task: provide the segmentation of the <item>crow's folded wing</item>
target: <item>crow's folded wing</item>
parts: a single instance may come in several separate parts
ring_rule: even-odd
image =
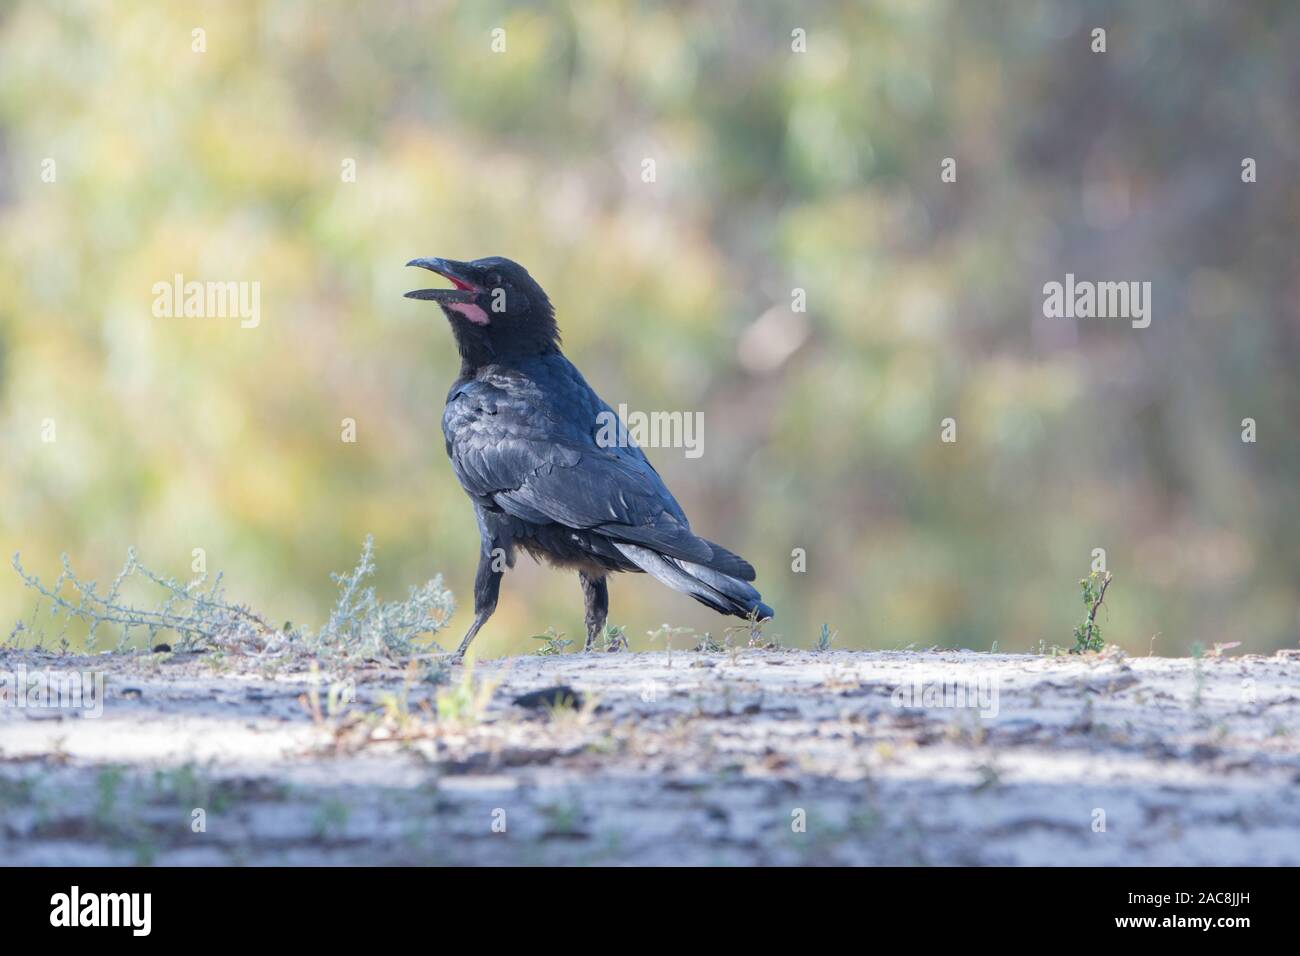
[[[594,441],[595,415],[559,416],[500,387],[473,381],[452,392],[444,416],[444,432],[451,464],[463,487],[473,496],[490,500],[507,513],[533,523],[554,522],[570,528],[596,531],[610,538],[642,545],[670,556],[699,563],[752,581],[754,569],[736,555],[693,534],[683,511],[638,447],[601,447]]]

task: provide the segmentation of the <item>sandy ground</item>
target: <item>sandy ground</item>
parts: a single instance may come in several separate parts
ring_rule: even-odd
[[[81,658],[0,652],[0,671],[94,669],[107,674],[101,717],[60,709],[0,706],[0,860],[9,864],[931,864],[1300,864],[1300,654],[1192,659],[1002,655],[965,652],[818,652],[745,650],[714,653],[686,651],[515,658],[452,669],[449,683],[376,666],[341,681],[208,655],[122,655]],[[520,708],[514,697],[560,683],[582,694],[581,707]]]

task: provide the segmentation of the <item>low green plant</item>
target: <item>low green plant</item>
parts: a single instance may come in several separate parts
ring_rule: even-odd
[[[313,833],[320,839],[339,838],[345,832],[351,813],[349,806],[337,798],[324,799],[317,807],[312,821]]]
[[[466,667],[460,681],[453,685],[438,689],[436,696],[436,711],[439,719],[453,723],[470,724],[477,723],[486,710],[496,686],[492,680],[474,681],[472,665]]]
[[[721,653],[727,650],[725,646],[712,636],[711,632],[705,632],[700,638],[696,651],[703,653]]]
[[[823,652],[831,650],[832,644],[834,640],[838,635],[838,631],[831,632],[828,624],[822,623],[816,647],[816,650]]]
[[[531,639],[543,642],[536,652],[537,656],[555,656],[563,654],[575,642],[566,638],[564,632],[559,632],[552,625],[542,634],[532,635]]]
[[[1096,622],[1097,611],[1101,608],[1107,590],[1112,580],[1112,575],[1108,572],[1092,571],[1090,575],[1079,582],[1083,601],[1087,611],[1083,621],[1073,629],[1075,645],[1071,653],[1100,652],[1104,647],[1100,626]]]
[[[374,574],[373,538],[367,535],[358,563],[350,573],[330,575],[340,590],[338,600],[325,626],[306,638],[327,656],[362,658],[405,658],[418,651],[413,642],[417,637],[434,634],[446,626],[454,610],[454,600],[438,575],[421,586],[412,586],[405,601],[380,602],[373,586],[364,585],[365,580]]]
[[[626,633],[626,628],[622,625],[607,625],[597,645],[598,649],[607,652],[620,652],[630,650],[630,646]]]
[[[583,815],[582,806],[575,800],[571,798],[564,800],[560,800],[544,805],[540,809],[547,823],[547,832],[557,836],[572,836],[580,832]]]
[[[662,640],[665,646],[669,666],[671,666],[674,637],[689,637],[695,635],[695,629],[684,626],[672,626],[665,623],[651,631],[647,631],[647,636],[652,646],[657,641]]]
[[[1203,660],[1205,656],[1205,649],[1202,643],[1198,641],[1192,645],[1193,672],[1194,684],[1192,703],[1193,711],[1199,713],[1203,703],[1203,696],[1205,681],[1205,676],[1203,668]]]
[[[418,587],[411,587],[405,601],[382,602],[366,580],[375,573],[373,538],[367,535],[357,565],[348,573],[331,575],[340,593],[326,624],[316,632],[287,625],[282,629],[273,628],[263,617],[225,597],[222,574],[218,573],[209,587],[206,573],[186,584],[153,571],[139,562],[133,549],[128,551],[127,561],[106,592],[99,591],[96,582],[79,579],[66,554],[62,556],[62,571],[50,586],[25,570],[17,552],[11,562],[24,583],[39,595],[30,620],[17,622],[6,643],[17,647],[26,634],[33,646],[47,646],[47,635],[35,625],[42,602],[48,602],[51,619],[63,618],[57,641],[66,651],[68,626],[74,620],[86,625],[85,650],[96,651],[101,630],[119,627],[116,651],[147,650],[158,645],[160,634],[175,634],[173,651],[208,650],[214,664],[226,652],[257,655],[262,658],[313,658],[336,664],[375,659],[391,661],[411,657],[419,650],[413,641],[444,629],[454,610],[454,599],[439,575]],[[137,607],[122,598],[123,585],[136,577],[162,591],[161,602],[152,608]]]
[[[769,619],[759,619],[757,608],[749,613],[744,623],[730,626],[724,629],[725,642],[728,647],[735,645],[734,637],[743,636],[747,637],[747,646],[751,648],[780,649],[780,640],[776,636],[765,638],[763,631]]]
[[[49,587],[23,568],[20,553],[13,554],[12,565],[26,586],[39,595],[29,622],[17,622],[7,641],[16,647],[25,633],[36,647],[47,645],[46,634],[35,625],[42,601],[48,602],[50,619],[63,618],[57,639],[61,649],[68,650],[68,629],[73,620],[86,624],[85,650],[96,651],[101,627],[115,625],[121,629],[115,650],[132,650],[133,637],[143,632],[145,649],[155,646],[159,633],[176,633],[179,650],[189,650],[199,643],[252,643],[275,631],[259,616],[244,606],[226,601],[222,574],[218,573],[208,587],[206,573],[186,584],[154,572],[139,562],[133,548],[128,550],[126,562],[105,593],[100,592],[96,581],[83,581],[74,571],[67,553],[61,556],[61,572]],[[152,608],[140,608],[122,601],[121,590],[131,578],[138,578],[157,586],[165,594],[160,604]]]

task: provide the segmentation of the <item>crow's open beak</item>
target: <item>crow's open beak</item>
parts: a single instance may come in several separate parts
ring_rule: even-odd
[[[441,303],[472,302],[479,288],[470,277],[469,267],[466,263],[440,258],[417,258],[408,262],[406,266],[415,266],[432,271],[450,280],[456,288],[450,289],[426,289],[416,290],[405,293],[405,297],[416,299],[437,301]]]

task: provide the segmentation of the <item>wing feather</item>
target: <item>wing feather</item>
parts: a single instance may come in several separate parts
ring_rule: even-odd
[[[595,531],[614,540],[640,545],[679,559],[713,567],[748,581],[754,577],[753,568],[739,557],[693,534],[683,511],[638,447],[598,447],[590,430],[582,430],[583,419],[594,425],[595,414],[571,416],[553,415],[532,396],[474,380],[452,390],[443,422],[449,457],[459,481],[472,496],[489,500],[508,514],[533,523],[554,522],[570,528]],[[592,401],[608,409],[588,390]]]

